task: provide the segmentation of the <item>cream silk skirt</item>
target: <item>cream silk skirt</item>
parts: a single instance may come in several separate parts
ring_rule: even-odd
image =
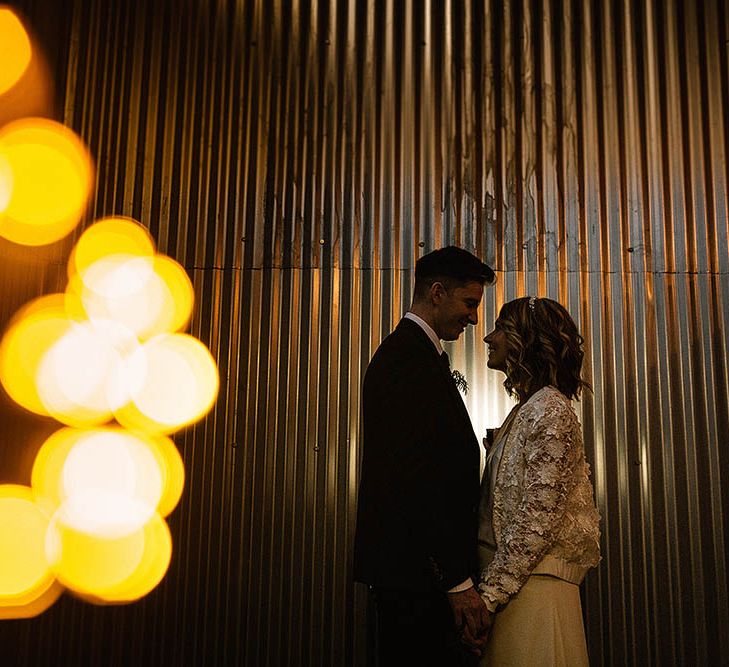
[[[490,636],[480,665],[492,667],[545,667],[549,666],[588,667],[588,658],[578,585],[547,575],[531,575],[518,593],[495,616]]]

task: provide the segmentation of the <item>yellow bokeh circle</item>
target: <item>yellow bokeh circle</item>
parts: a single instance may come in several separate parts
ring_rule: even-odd
[[[132,576],[141,562],[144,552],[144,528],[116,538],[101,537],[80,531],[66,525],[63,521],[61,509],[51,522],[46,537],[46,555],[58,579],[64,586],[82,594],[98,595],[107,589],[119,585]]]
[[[41,614],[51,607],[65,590],[63,586],[54,577],[50,586],[36,597],[29,601],[21,603],[0,603],[0,620],[33,618]]]
[[[30,487],[10,484],[2,484],[0,488],[0,606],[10,606],[21,607],[29,604],[41,597],[53,585],[54,577],[47,560],[44,547],[49,518],[35,502]]]
[[[67,298],[61,294],[52,294],[37,299],[28,304],[14,316],[0,341],[0,382],[13,400],[24,408],[47,417],[49,413],[39,395],[37,385],[37,373],[45,355],[70,329],[74,323],[68,318],[66,306]]]
[[[31,41],[22,23],[15,13],[9,9],[0,7],[0,64],[0,95],[4,94],[19,81],[27,69],[32,57]]]
[[[188,324],[192,311],[194,297],[193,286],[183,267],[169,257],[163,256],[148,257],[113,254],[98,259],[83,269],[83,273],[71,278],[67,290],[69,294],[78,295],[85,314],[91,321],[110,320],[117,322],[132,332],[142,341],[163,333],[171,333],[181,330]]]
[[[133,572],[126,578],[113,585],[102,587],[97,586],[92,590],[87,590],[87,599],[95,603],[116,604],[132,602],[146,595],[159,584],[166,573],[171,560],[172,550],[172,541],[168,525],[159,515],[153,517],[143,528],[143,549],[142,554]]]
[[[88,267],[102,259],[117,256],[124,258],[145,257],[151,259],[155,253],[155,244],[147,229],[137,222],[130,218],[120,217],[107,217],[99,220],[85,230],[77,242],[69,259],[68,266],[69,279],[78,274],[83,277]]]
[[[92,426],[105,423],[113,417],[109,401],[109,385],[120,371],[121,357],[109,339],[95,327],[88,323],[74,323],[48,350],[40,361],[36,376],[36,385],[39,396],[48,413],[63,423],[73,426]]]
[[[184,484],[184,466],[178,450],[169,438],[131,432],[115,426],[87,429],[64,428],[52,434],[42,445],[36,457],[32,471],[31,482],[35,500],[50,513],[62,510],[60,516],[64,524],[83,532],[106,536],[116,536],[135,531],[147,522],[155,511],[164,517],[173,510],[180,498]]]
[[[0,146],[0,215],[4,212],[9,205],[12,193],[14,180],[11,166],[6,157],[3,154]]]
[[[66,236],[78,223],[87,203],[93,180],[94,169],[91,158],[84,144],[76,134],[61,124],[43,118],[28,118],[9,123],[0,130],[0,152],[12,175],[10,197],[0,217],[0,235],[16,243],[34,246],[52,243]]]
[[[198,420],[211,409],[216,399],[219,387],[218,369],[210,352],[200,341],[186,334],[165,334],[156,337],[142,345],[137,352],[127,358],[124,367],[125,380],[131,402],[115,413],[118,422],[127,428],[153,433],[171,433]]]

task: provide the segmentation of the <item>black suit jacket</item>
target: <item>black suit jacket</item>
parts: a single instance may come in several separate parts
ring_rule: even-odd
[[[479,449],[466,408],[451,377],[439,359],[433,344],[419,325],[404,318],[376,351],[365,374],[363,393],[363,455],[355,542],[354,579],[371,585],[415,591],[447,590],[464,581],[476,571],[477,509],[479,494]]]

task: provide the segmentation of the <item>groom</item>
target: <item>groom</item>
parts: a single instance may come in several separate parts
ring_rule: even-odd
[[[470,578],[476,570],[477,510],[479,495],[479,449],[466,408],[456,388],[441,341],[457,340],[468,325],[476,325],[484,285],[494,283],[494,272],[471,253],[452,246],[428,253],[417,261],[413,304],[394,331],[381,344],[368,366],[363,385],[363,456],[355,540],[354,579],[369,585],[374,602],[377,651],[380,665],[468,665],[470,660],[462,642],[470,644],[477,651],[484,641],[490,617]]]

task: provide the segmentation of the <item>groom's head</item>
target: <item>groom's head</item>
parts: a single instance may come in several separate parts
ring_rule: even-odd
[[[495,283],[495,275],[492,269],[466,250],[453,246],[449,246],[424,255],[416,262],[413,311],[425,320],[442,340],[456,340],[469,324],[476,324],[478,320],[477,310],[481,300],[484,285]]]

